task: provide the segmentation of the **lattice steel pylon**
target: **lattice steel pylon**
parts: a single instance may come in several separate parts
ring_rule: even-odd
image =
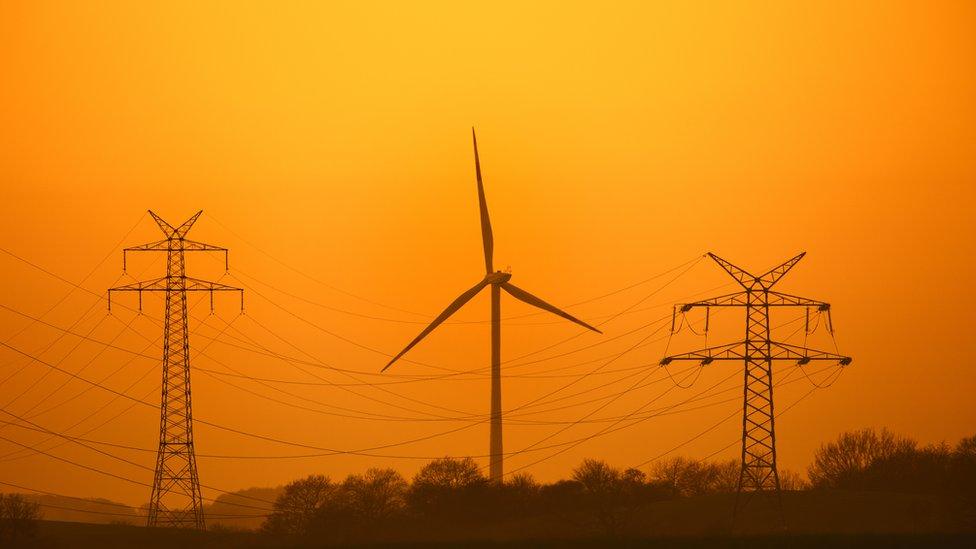
[[[680,305],[680,312],[686,312],[696,307],[706,307],[706,312],[712,307],[744,307],[746,314],[745,340],[682,354],[667,356],[661,360],[662,367],[676,360],[698,360],[704,365],[716,360],[744,360],[744,374],[741,463],[733,520],[740,509],[741,493],[775,492],[781,521],[783,520],[779,475],[777,470],[775,441],[772,360],[795,360],[801,366],[813,361],[836,361],[844,367],[852,362],[851,357],[770,340],[769,311],[771,307],[804,307],[826,313],[828,330],[833,333],[829,303],[796,296],[771,290],[804,256],[804,252],[761,275],[756,276],[711,253],[707,254],[743,287],[744,291]]]
[[[227,267],[227,249],[186,239],[187,233],[202,213],[198,212],[181,225],[175,228],[153,212],[148,211],[166,236],[163,240],[123,249],[123,270],[128,252],[156,251],[167,253],[167,271],[165,277],[108,289],[108,306],[111,311],[111,293],[120,291],[139,293],[139,309],[142,309],[142,292],[165,292],[165,304],[159,444],[147,520],[147,526],[205,529],[202,497],[196,464],[192,424],[189,343],[187,320],[187,291],[210,291],[211,312],[213,308],[213,291],[240,291],[243,311],[243,289],[203,280],[186,277],[184,252],[224,252]]]

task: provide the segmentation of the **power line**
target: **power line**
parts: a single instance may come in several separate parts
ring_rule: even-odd
[[[741,412],[737,410],[690,438],[664,452],[633,466],[633,468],[640,468],[652,462],[656,461],[698,439],[721,426],[737,416]],[[776,383],[777,387],[792,383],[789,379],[793,372],[802,368],[798,366],[793,366],[788,374],[783,379]],[[820,372],[835,368],[837,366],[829,366],[817,371]],[[739,441],[735,440],[731,445],[724,448],[721,450],[727,449]]]
[[[473,423],[444,432],[399,442],[384,444],[356,450],[341,450],[303,443],[296,442],[249,432],[199,419],[195,419],[196,423],[259,440],[324,452],[319,454],[308,454],[297,456],[227,456],[211,455],[205,457],[223,457],[237,459],[288,459],[310,457],[323,457],[329,455],[358,455],[366,457],[373,457],[393,459],[428,460],[442,457],[438,455],[404,455],[376,454],[375,451],[419,442],[468,429],[482,422]],[[159,409],[155,405],[96,383],[70,372],[64,372],[68,375],[151,409]],[[574,444],[594,438],[601,435],[597,434],[574,440],[543,446],[528,451],[535,452]],[[26,352],[1,342],[0,345],[4,346],[22,354]],[[462,457],[483,458],[487,455],[469,455]],[[643,421],[657,416],[650,416],[640,420]],[[43,361],[39,363],[55,367]],[[675,405],[668,409],[674,409]]]
[[[371,315],[343,309],[292,293],[266,281],[254,276],[239,268],[235,268],[235,272],[257,283],[283,295],[316,307],[350,316],[373,320],[402,324],[428,324],[430,320],[409,320]],[[689,260],[665,271],[646,278],[638,282],[629,284],[621,288],[590,298],[566,305],[565,307],[570,308],[604,299],[643,285],[680,269],[691,263],[699,261],[701,256],[697,256]],[[447,320],[442,324],[463,325],[484,325],[490,323],[490,320]],[[532,312],[500,318],[503,321],[508,322],[514,320],[538,316],[543,313],[537,312]],[[510,323],[510,325],[526,326],[549,325],[560,323],[557,320],[550,322],[522,323]],[[422,315],[429,319],[432,315]]]
[[[125,241],[129,236],[141,222],[146,214],[142,213],[139,218],[129,229],[122,238],[112,248],[83,278],[79,284],[82,284],[90,278],[115,252]],[[40,316],[42,318],[51,312],[66,300],[73,293],[74,289],[72,289],[67,292]],[[0,251],[35,268],[42,269],[38,266],[28,261],[16,254],[0,246]],[[29,324],[16,333],[7,338],[8,343],[12,341],[33,325]],[[48,272],[53,277],[60,278],[52,273]]]

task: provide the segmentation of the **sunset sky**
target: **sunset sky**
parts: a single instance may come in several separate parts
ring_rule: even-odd
[[[777,438],[781,468],[803,471],[819,444],[848,429],[881,425],[930,443],[976,434],[973,340],[976,165],[976,6],[973,2],[662,3],[456,3],[370,2],[248,5],[208,2],[155,8],[139,3],[3,2],[0,19],[0,341],[136,399],[159,403],[162,299],[147,295],[139,317],[134,295],[115,296],[110,317],[102,297],[110,286],[164,275],[164,256],[132,255],[123,276],[121,248],[162,238],[147,208],[175,224],[204,209],[189,238],[231,248],[228,275],[219,256],[190,256],[189,274],[247,288],[243,317],[235,297],[218,296],[213,317],[205,295],[191,295],[194,418],[305,448],[198,424],[195,433],[201,482],[224,490],[277,485],[313,472],[337,478],[372,467],[395,467],[409,477],[430,457],[471,455],[488,467],[488,296],[481,295],[382,376],[380,368],[483,271],[470,127],[476,126],[495,239],[495,265],[513,271],[513,282],[604,330],[601,336],[502,296],[503,402],[507,453],[506,471],[523,469],[543,481],[564,477],[586,456],[622,467],[640,465],[684,443],[670,455],[738,457],[741,363],[657,366],[662,355],[702,348],[705,339],[686,328],[669,339],[671,304],[733,291],[730,278],[702,254],[711,251],[758,273],[803,251],[809,252],[778,289],[832,303],[837,347],[855,360],[839,377],[833,364],[776,364],[778,411]],[[159,414],[0,347],[0,408],[133,463],[15,425],[0,411],[0,480],[63,494],[106,497],[132,504],[148,501],[148,488],[70,465],[58,457],[150,484]],[[709,345],[742,338],[743,317],[740,310],[713,314]],[[802,309],[774,315],[775,337],[804,344]],[[292,457],[322,449],[359,450],[387,446],[359,455]],[[822,324],[806,341],[812,348],[835,349]],[[49,455],[26,455],[19,443],[43,448]],[[700,333],[703,314],[694,310],[687,318]],[[623,417],[619,430],[593,436]]]

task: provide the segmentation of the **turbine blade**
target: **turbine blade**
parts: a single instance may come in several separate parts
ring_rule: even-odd
[[[487,206],[480,166],[480,161],[475,130],[472,126],[472,132],[476,169],[476,175],[478,192],[481,223],[486,270],[486,274],[493,272],[493,235]]]
[[[490,283],[487,278],[462,294],[457,298],[439,315],[414,339],[401,351],[397,355],[393,357],[381,371],[385,371],[396,361],[406,353],[437,327],[478,293],[482,289]]]
[[[514,297],[528,304],[547,311],[571,321],[591,330],[602,334],[602,331],[565,312],[535,296],[515,286],[509,282],[507,282],[500,285],[504,290]]]

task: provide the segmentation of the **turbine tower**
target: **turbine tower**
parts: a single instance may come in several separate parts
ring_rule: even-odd
[[[494,482],[501,482],[503,477],[503,453],[501,397],[501,321],[500,306],[502,290],[519,300],[533,306],[555,314],[598,333],[603,333],[597,329],[520,288],[510,282],[512,274],[493,270],[493,235],[485,196],[475,132],[472,128],[476,174],[486,274],[483,279],[456,299],[382,369],[384,371],[483,289],[490,285],[491,297],[491,390],[490,413],[490,479]]]
[[[211,310],[213,310],[213,291],[236,291],[241,293],[241,306],[243,311],[243,289],[212,282],[186,277],[184,252],[223,252],[227,263],[227,249],[186,239],[187,233],[202,213],[198,212],[181,225],[175,228],[153,212],[149,212],[167,238],[162,240],[122,250],[124,270],[127,252],[158,251],[167,253],[167,272],[165,277],[108,289],[108,306],[111,311],[111,293],[119,291],[138,292],[140,312],[143,292],[165,292],[164,343],[163,352],[159,444],[147,520],[147,526],[205,529],[202,498],[195,457],[192,423],[188,327],[186,291],[209,291]]]
[[[771,307],[803,307],[827,313],[828,331],[833,332],[829,303],[774,291],[772,287],[788,273],[804,256],[804,252],[763,274],[756,276],[711,253],[707,254],[743,287],[743,291],[695,302],[680,305],[680,312],[686,312],[696,307],[706,307],[706,315],[711,307],[744,307],[746,321],[745,340],[663,358],[660,363],[662,367],[676,360],[693,360],[705,365],[717,360],[744,360],[744,372],[741,462],[733,520],[740,507],[739,499],[742,493],[775,493],[778,502],[781,522],[783,520],[776,452],[774,421],[772,360],[795,360],[800,367],[812,361],[835,361],[844,367],[852,362],[851,357],[770,340],[769,313]]]

